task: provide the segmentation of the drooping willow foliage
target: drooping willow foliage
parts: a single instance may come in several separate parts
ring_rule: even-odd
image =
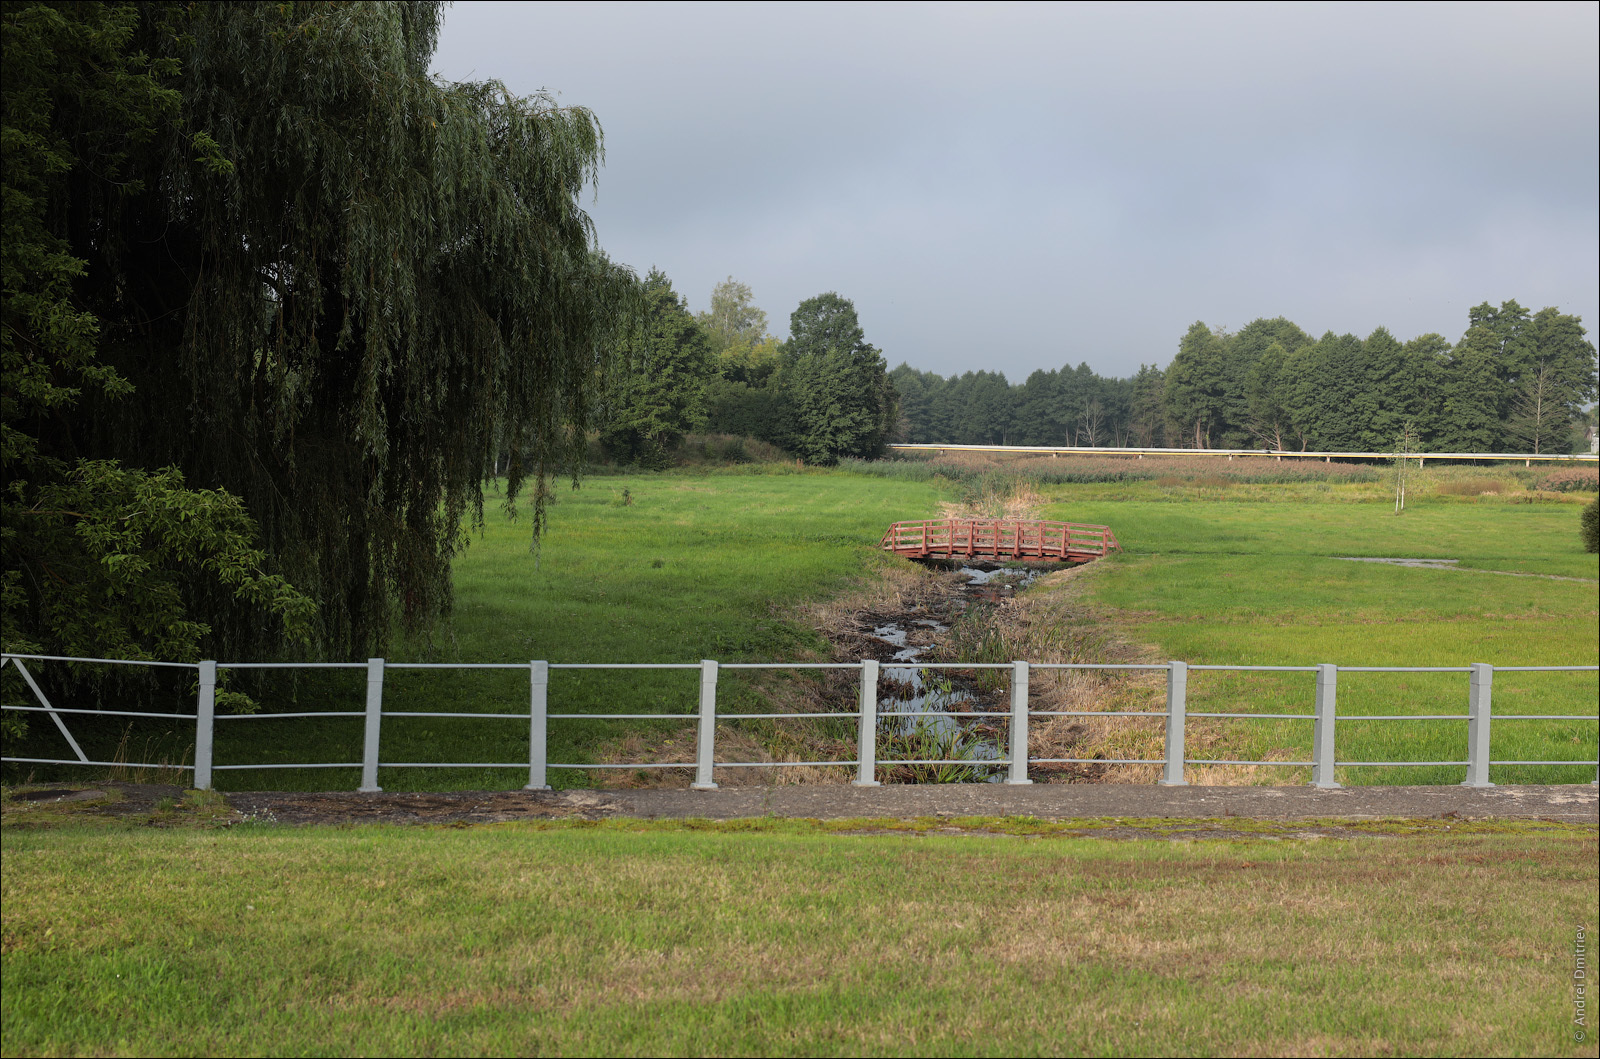
[[[532,532],[538,534],[550,480],[559,464],[577,461],[610,354],[638,315],[638,281],[600,252],[580,197],[603,159],[599,124],[587,110],[559,106],[546,95],[516,98],[497,83],[448,84],[427,75],[443,11],[436,3],[144,4],[129,48],[176,61],[177,112],[133,161],[138,183],[112,187],[88,165],[73,168],[58,199],[72,253],[88,262],[79,295],[100,320],[100,355],[134,387],[132,397],[89,396],[62,441],[76,454],[145,467],[177,466],[195,487],[219,487],[244,498],[274,569],[318,601],[320,646],[332,655],[378,650],[396,623],[424,627],[450,607],[450,561],[483,504],[483,484],[500,456],[510,456],[508,502],[531,492]],[[221,650],[262,650],[268,633],[227,592],[200,599]]]

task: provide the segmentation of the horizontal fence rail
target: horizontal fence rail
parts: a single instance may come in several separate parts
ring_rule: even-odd
[[[974,452],[1022,455],[1078,455],[1152,457],[1175,456],[1224,456],[1229,458],[1264,457],[1275,459],[1368,460],[1388,460],[1396,458],[1396,452],[1306,451],[1266,449],[1207,449],[1152,447],[1093,447],[930,444],[892,444],[887,446],[891,451],[940,455],[950,452]],[[1595,464],[1600,461],[1600,455],[1593,453],[1566,454],[1407,452],[1406,459],[1417,459],[1420,467],[1428,459],[1454,461],[1486,461],[1491,462],[1522,461],[1528,467],[1534,462]]]
[[[195,788],[210,789],[217,771],[304,768],[360,768],[360,792],[378,792],[380,768],[527,768],[527,789],[548,789],[548,770],[693,768],[693,789],[716,789],[716,768],[855,767],[857,786],[878,786],[879,766],[940,765],[1006,769],[1004,783],[1027,785],[1029,764],[1161,765],[1161,785],[1184,785],[1187,765],[1246,765],[1310,767],[1313,787],[1336,788],[1335,767],[1466,766],[1465,787],[1490,787],[1489,766],[1600,765],[1592,759],[1526,761],[1491,757],[1491,728],[1494,721],[1600,721],[1600,716],[1585,714],[1492,714],[1494,673],[1600,672],[1600,666],[1494,666],[1483,663],[1444,667],[1191,665],[1178,660],[1160,664],[1036,663],[892,663],[894,669],[1009,670],[1009,709],[1000,711],[878,710],[877,692],[883,664],[871,659],[849,663],[553,663],[393,663],[377,657],[362,663],[171,663],[4,653],[0,667],[14,666],[37,704],[0,704],[6,710],[48,715],[76,757],[70,758],[2,757],[12,763],[183,769],[193,772]],[[180,666],[196,671],[197,689],[193,714],[58,707],[49,700],[28,665],[45,661],[85,665]],[[215,708],[218,670],[271,667],[366,669],[366,694],[364,710],[217,715]],[[219,722],[280,720],[312,717],[342,717],[363,719],[362,759],[358,762],[281,763],[215,762],[214,735]],[[699,670],[698,707],[692,713],[549,713],[552,670]],[[528,725],[529,749],[526,762],[384,762],[380,755],[382,721],[386,716],[512,721]],[[549,722],[619,720],[694,720],[696,733],[695,761],[615,763],[549,762],[547,752]],[[515,670],[527,672],[528,709],[517,713],[466,713],[384,710],[384,677],[390,669]],[[855,711],[718,713],[717,692],[720,670],[857,670],[861,676]],[[856,719],[856,758],[800,762],[716,761],[716,724],[721,721],[760,718]],[[1048,717],[1160,718],[1165,734],[1163,759],[1030,757],[1029,719]],[[1028,703],[1031,671],[1164,671],[1167,680],[1164,711],[1033,710]],[[194,765],[154,765],[90,759],[64,721],[82,715],[193,720],[195,726]],[[1339,673],[1466,674],[1466,711],[1458,714],[1339,714],[1337,705]],[[1004,755],[991,758],[898,759],[878,755],[879,720],[922,716],[982,717],[1007,723]],[[1190,671],[1302,673],[1314,675],[1314,710],[1303,713],[1207,712],[1187,710]],[[1184,749],[1187,719],[1301,720],[1312,725],[1312,753],[1309,761],[1190,758]],[[1338,759],[1336,752],[1337,722],[1422,721],[1465,723],[1465,754],[1460,760],[1380,761]]]

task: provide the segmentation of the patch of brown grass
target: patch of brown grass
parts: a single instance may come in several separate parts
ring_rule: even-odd
[[[946,518],[981,518],[1023,520],[1040,519],[1045,500],[1036,490],[1033,483],[1025,478],[998,484],[987,480],[982,487],[966,494],[957,502],[940,502],[941,515]]]
[[[1498,480],[1478,478],[1467,478],[1439,482],[1434,489],[1437,493],[1443,495],[1476,496],[1491,494],[1499,495],[1507,490],[1506,484]]]

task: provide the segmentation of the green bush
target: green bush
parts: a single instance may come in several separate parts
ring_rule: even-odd
[[[1596,500],[1585,506],[1581,515],[1581,535],[1586,551],[1590,553],[1600,552],[1600,500]]]

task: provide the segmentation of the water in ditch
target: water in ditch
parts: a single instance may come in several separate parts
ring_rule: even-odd
[[[1004,757],[1000,723],[1005,715],[981,710],[981,699],[944,670],[922,668],[914,663],[941,645],[952,625],[932,618],[913,618],[874,625],[871,636],[895,649],[880,671],[887,690],[879,695],[880,737],[886,750],[903,751],[895,756],[917,759],[947,758],[986,762]],[[1038,577],[1038,571],[1016,568],[965,566],[956,571],[966,579],[951,607],[958,616],[976,607],[995,605]],[[981,777],[996,782],[1003,777],[998,768],[991,768]],[[981,712],[994,716],[963,717],[959,714]]]

